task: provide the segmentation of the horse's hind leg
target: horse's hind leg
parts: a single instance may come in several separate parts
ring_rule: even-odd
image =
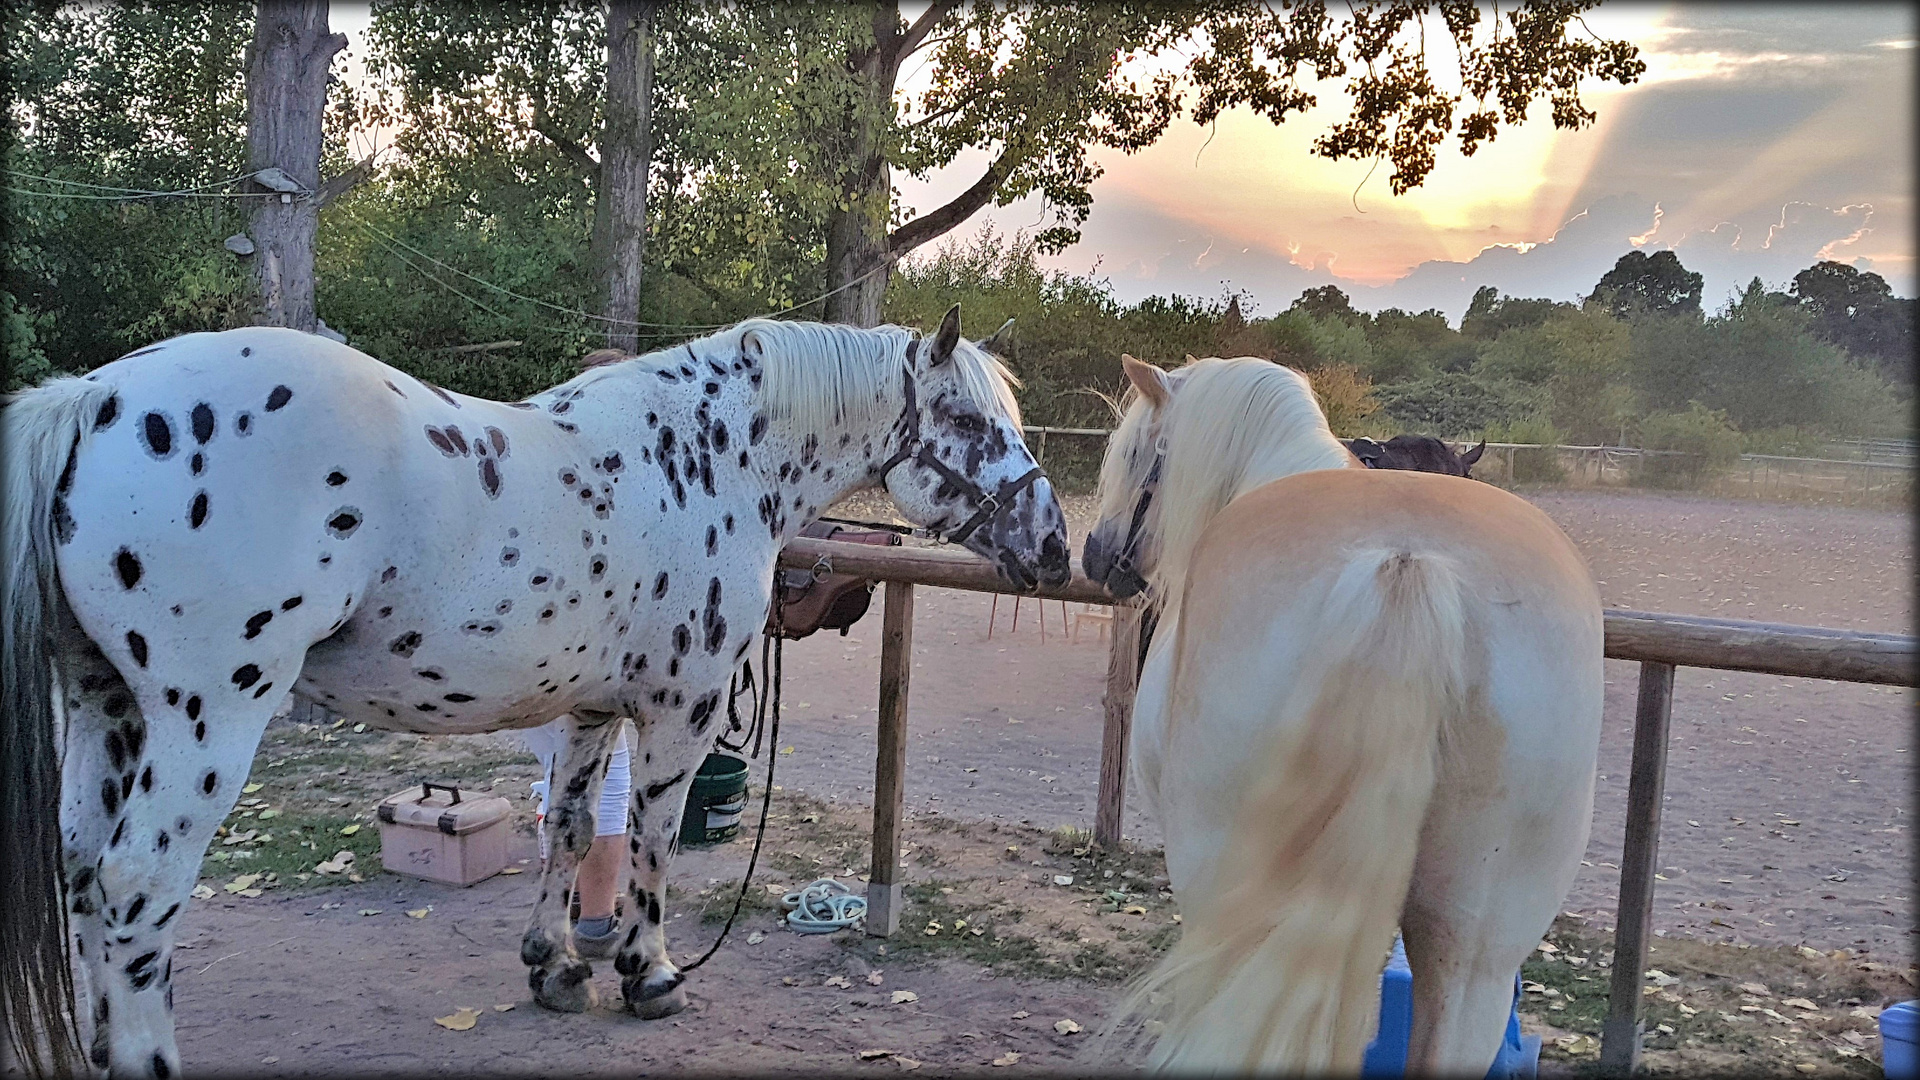
[[[1496,750],[1442,781],[1431,802],[1401,923],[1414,988],[1414,1010],[1407,1075],[1484,1076],[1498,1050],[1512,1004],[1515,975],[1557,915],[1583,853],[1591,814],[1592,759],[1573,751],[1576,740],[1566,739],[1567,753],[1518,763]]]
[[[555,756],[545,825],[550,852],[542,878],[540,894],[521,945],[521,959],[529,967],[529,985],[537,1004],[556,1011],[581,1013],[591,1006],[590,965],[573,953],[568,931],[569,907],[567,900],[580,862],[595,839],[595,815],[613,737],[621,727],[610,714],[587,717],[578,716],[570,736]]]
[[[63,637],[58,666],[65,725],[61,823],[71,929],[88,985],[78,1010],[92,1025],[90,1060],[113,1075],[171,1077],[180,1070],[172,1022],[171,955],[174,931],[197,876],[202,854],[243,787],[255,748],[272,710],[272,701],[219,704],[181,690],[158,687],[137,694],[77,628]]]

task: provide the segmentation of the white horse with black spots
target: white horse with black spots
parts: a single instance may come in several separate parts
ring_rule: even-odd
[[[589,968],[569,943],[567,887],[595,832],[592,816],[616,717],[634,720],[630,928],[615,959],[626,1001],[642,1018],[677,1012],[687,1000],[662,932],[664,885],[690,780],[719,732],[728,680],[765,626],[777,551],[819,512],[852,491],[883,483],[904,516],[982,555],[1022,587],[1069,575],[1062,511],[1025,445],[1005,368],[960,334],[957,307],[930,339],[908,331],[755,320],[680,347],[595,368],[526,401],[504,404],[446,392],[324,338],[272,327],[186,335],[18,395],[6,409],[5,732],[5,892],[0,931],[8,1036],[33,1064],[71,1067],[79,1050],[115,1076],[177,1073],[169,984],[171,937],[211,836],[237,799],[268,718],[292,689],[369,726],[424,733],[470,733],[576,721],[555,766],[548,825],[554,853],[521,948],[536,1001],[561,1011],[587,1008]]]
[[[1169,875],[1183,914],[1183,935],[1121,1014],[1159,1003],[1164,1021],[1149,1062],[1175,1072],[1356,1074],[1376,1025],[1380,973],[1398,924],[1412,971],[1415,1003],[1407,1075],[1483,1076],[1494,1058],[1507,1020],[1516,972],[1559,910],[1588,838],[1602,704],[1602,611],[1581,554],[1544,513],[1510,493],[1456,476],[1366,469],[1332,436],[1305,376],[1262,359],[1202,360],[1170,373],[1127,357],[1123,363],[1135,392],[1102,466],[1099,520],[1084,544],[1086,574],[1123,598],[1150,588],[1162,615],[1140,677],[1132,726],[1133,768],[1163,828]]]

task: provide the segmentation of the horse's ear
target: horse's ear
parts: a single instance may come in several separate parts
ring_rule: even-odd
[[[1194,355],[1189,353],[1185,358],[1187,366],[1188,365],[1198,364],[1198,360]]]
[[[929,366],[937,366],[950,360],[960,340],[960,306],[956,303],[945,315],[936,333],[929,359]]]
[[[1460,458],[1463,468],[1471,468],[1481,457],[1487,444],[1484,438],[1480,443]]]
[[[1015,318],[1009,318],[992,334],[985,338],[977,340],[974,344],[980,349],[998,354],[1004,354],[1006,346],[1010,339],[1010,331],[1015,322]]]
[[[1123,353],[1121,358],[1124,374],[1137,391],[1156,408],[1164,406],[1171,400],[1171,389],[1164,373],[1157,367]]]

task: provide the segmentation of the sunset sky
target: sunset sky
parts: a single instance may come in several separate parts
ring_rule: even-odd
[[[1082,243],[1047,263],[1077,272],[1097,270],[1125,301],[1167,292],[1218,298],[1230,287],[1250,294],[1257,312],[1281,311],[1304,289],[1335,282],[1363,309],[1438,307],[1457,320],[1476,286],[1490,283],[1511,294],[1569,299],[1585,294],[1623,252],[1672,248],[1705,279],[1705,305],[1712,310],[1755,275],[1777,288],[1819,257],[1835,258],[1881,273],[1900,295],[1914,296],[1913,121],[1915,17],[1910,5],[1733,5],[1610,3],[1587,19],[1596,32],[1638,43],[1649,71],[1631,88],[1595,85],[1585,96],[1600,120],[1581,132],[1554,131],[1545,108],[1469,160],[1450,145],[1426,186],[1400,198],[1389,193],[1385,164],[1367,181],[1368,162],[1327,162],[1307,149],[1344,108],[1344,98],[1323,91],[1321,108],[1277,127],[1244,111],[1223,117],[1214,133],[1180,121],[1157,145],[1132,157],[1107,152]],[[900,180],[906,201],[924,210],[971,182],[982,158],[975,157],[923,182]],[[1004,230],[1035,227],[1042,219],[1037,199],[982,214]]]
[[[1491,284],[1512,295],[1573,299],[1585,294],[1622,253],[1673,247],[1686,266],[1705,275],[1704,305],[1714,310],[1755,275],[1776,288],[1818,258],[1835,258],[1882,274],[1901,296],[1915,293],[1913,113],[1916,24],[1914,6],[1903,4],[1660,4],[1613,2],[1587,17],[1594,31],[1638,43],[1649,71],[1631,87],[1595,84],[1585,91],[1599,122],[1579,132],[1556,132],[1544,107],[1469,160],[1450,142],[1425,186],[1398,198],[1386,186],[1390,167],[1312,157],[1310,142],[1346,111],[1337,87],[1318,87],[1322,106],[1277,127],[1242,110],[1223,116],[1213,131],[1179,120],[1157,145],[1132,156],[1105,151],[1083,242],[1046,262],[1052,267],[1107,277],[1122,300],[1176,293],[1217,299],[1231,289],[1247,294],[1254,312],[1281,311],[1306,288],[1336,283],[1362,308],[1440,309],[1457,320],[1477,285]],[[895,174],[904,201],[922,211],[937,206],[978,178],[986,154],[973,152],[924,180]],[[983,212],[951,235],[964,240],[989,220],[1004,233],[1048,223],[1037,198]],[[335,3],[332,24],[360,44],[369,18],[364,4]],[[924,83],[928,72],[909,63],[905,88]]]

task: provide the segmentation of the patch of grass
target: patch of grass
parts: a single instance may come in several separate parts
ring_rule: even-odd
[[[247,818],[239,816],[249,808],[242,808],[227,820],[203,859],[200,876],[220,883],[245,874],[261,874],[258,886],[301,890],[348,883],[346,874],[326,875],[314,873],[315,864],[332,858],[339,850],[353,851],[355,858],[352,870],[364,879],[384,872],[379,860],[380,842],[376,825],[342,814],[284,812],[261,821],[257,811]],[[254,838],[230,845],[226,840],[252,833]],[[341,830],[356,824],[362,826],[351,836],[341,834]]]

